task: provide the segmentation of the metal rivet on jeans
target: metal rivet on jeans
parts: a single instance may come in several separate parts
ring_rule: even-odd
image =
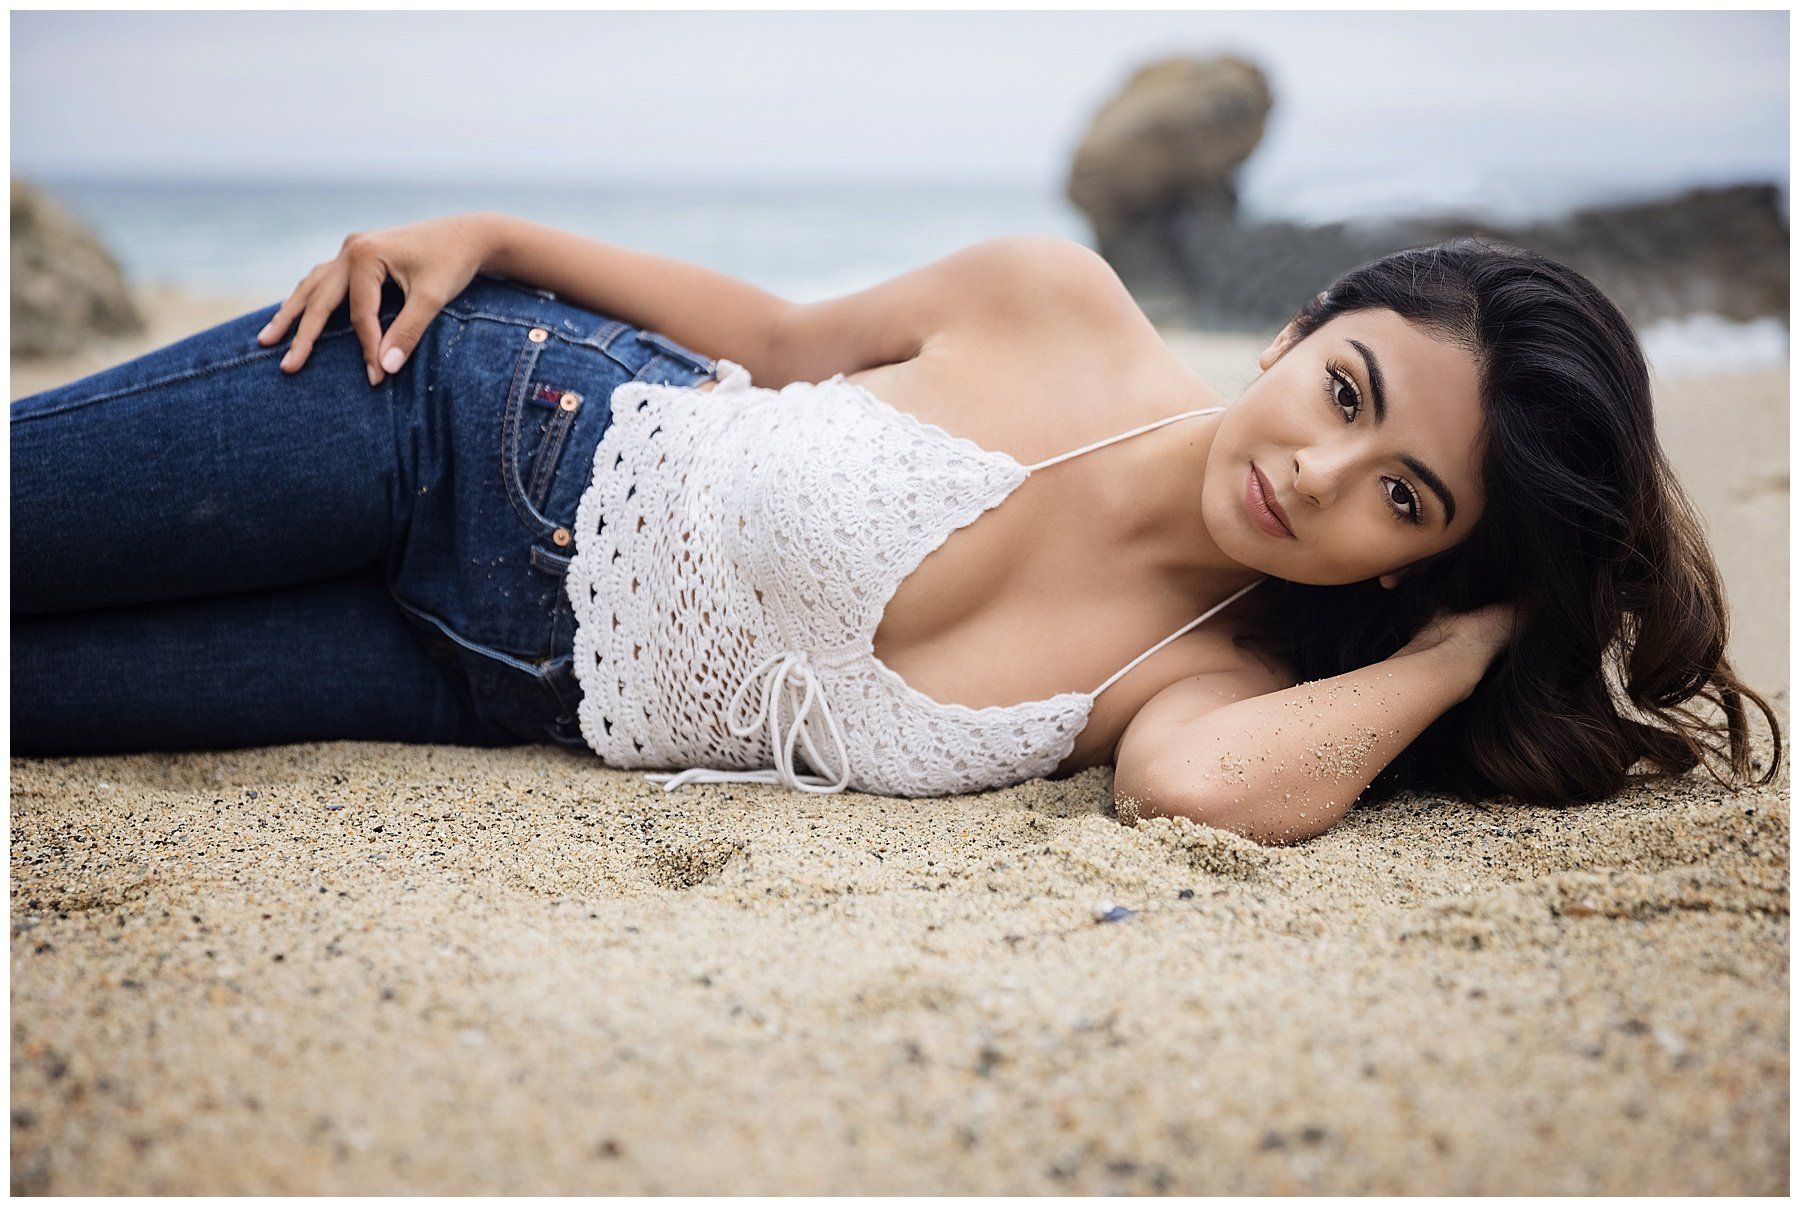
[[[528,338],[531,342],[538,343],[546,342],[549,333],[546,329],[540,328],[532,328],[528,334]]]
[[[560,401],[561,410],[572,411],[577,409],[583,400],[582,396],[578,393],[570,391],[563,394]]]
[[[552,537],[553,542],[559,546],[567,546],[571,540],[571,534],[567,528],[559,527],[553,532]]]

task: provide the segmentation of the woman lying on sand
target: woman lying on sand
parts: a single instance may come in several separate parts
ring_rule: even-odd
[[[1260,356],[1262,372],[1231,405],[1176,358],[1098,254],[1058,238],[999,237],[845,298],[795,305],[729,276],[493,214],[469,214],[350,237],[283,302],[13,406],[13,753],[35,755],[226,747],[328,739],[589,746],[613,767],[668,769],[663,786],[736,780],[909,796],[970,792],[1112,762],[1122,815],[1180,815],[1274,844],[1324,832],[1369,788],[1439,787],[1557,805],[1616,792],[1636,763],[1680,774],[1716,755],[1739,782],[1753,770],[1745,696],[1764,712],[1781,758],[1775,715],[1726,662],[1727,606],[1701,528],[1656,442],[1645,357],[1625,318],[1585,277],[1532,253],[1475,239],[1412,249],[1354,270],[1309,301]]]

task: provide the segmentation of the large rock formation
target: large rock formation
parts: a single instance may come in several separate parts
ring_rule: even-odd
[[[1235,173],[1261,141],[1274,99],[1262,71],[1246,60],[1226,56],[1208,61],[1176,56],[1153,62],[1135,71],[1119,92],[1098,110],[1076,150],[1067,186],[1068,197],[1091,219],[1098,249],[1137,288],[1155,299],[1184,293],[1178,273],[1179,247],[1170,242],[1190,219],[1230,226],[1236,219]]]
[[[141,333],[145,323],[130,295],[121,268],[93,234],[60,205],[39,190],[19,180],[12,181],[11,221],[12,313],[11,350],[19,358],[63,355],[79,351],[95,339]]]
[[[1208,61],[1172,57],[1141,67],[1096,114],[1075,154],[1068,187],[1069,197],[1087,213],[1101,232],[1149,219],[1173,205],[1204,209],[1222,218],[1231,218],[1237,204],[1231,177],[1261,142],[1273,98],[1262,71],[1244,60],[1230,56]]]
[[[1513,227],[1455,215],[1350,224],[1245,223],[1238,217],[1233,177],[1259,141],[1272,102],[1264,77],[1253,65],[1229,56],[1210,60],[1168,59],[1141,68],[1098,113],[1076,154],[1067,195],[1091,220],[1098,250],[1111,262],[1151,318],[1156,322],[1264,332],[1275,330],[1309,297],[1345,271],[1397,250],[1464,234],[1488,235],[1561,260],[1592,278],[1636,324],[1707,311],[1740,321],[1771,315],[1788,319],[1788,230],[1774,186],[1758,184],[1692,190],[1667,199],[1579,210],[1562,219]]]

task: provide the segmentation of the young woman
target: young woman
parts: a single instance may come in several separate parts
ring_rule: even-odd
[[[1525,251],[1475,239],[1410,250],[1355,270],[1311,300],[1261,354],[1262,374],[1230,406],[1167,348],[1102,258],[1076,243],[1039,237],[994,238],[858,294],[799,305],[712,271],[483,212],[351,236],[283,302],[12,407],[15,755],[216,747],[321,739],[587,745],[613,766],[665,768],[664,788],[723,779],[907,795],[972,791],[1113,761],[1121,812],[1186,816],[1273,844],[1325,831],[1377,780],[1566,803],[1617,791],[1637,762],[1680,774],[1715,752],[1738,781],[1753,770],[1745,696],[1760,706],[1781,747],[1773,713],[1725,661],[1726,603],[1700,528],[1656,442],[1644,356],[1621,314],[1580,274]]]

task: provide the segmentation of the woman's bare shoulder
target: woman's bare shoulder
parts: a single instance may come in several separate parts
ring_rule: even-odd
[[[1037,297],[1028,308],[964,312],[963,321],[942,327],[919,351],[919,368],[934,367],[938,372],[1028,381],[1039,377],[1074,384],[1103,382],[1113,389],[1169,391],[1182,397],[1198,379],[1179,353],[1166,341],[1111,268],[1096,252],[1084,255],[1056,254],[1037,283]]]

